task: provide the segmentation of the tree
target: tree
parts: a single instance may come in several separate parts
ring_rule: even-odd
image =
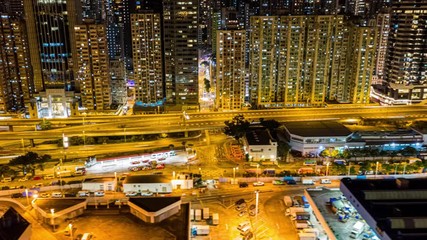
[[[211,84],[210,86],[210,81],[208,79],[204,78],[204,84],[206,92],[210,92]]]
[[[279,122],[275,120],[264,120],[264,118],[260,118],[260,121],[261,125],[269,129],[269,130],[273,130],[279,128],[281,126]]]
[[[44,118],[42,122],[41,121],[39,125],[40,125],[41,130],[48,130],[52,128],[51,123],[50,121],[46,121]]]
[[[250,125],[249,121],[246,120],[242,114],[240,114],[236,116],[230,121],[228,120],[224,122],[226,126],[224,129],[225,134],[234,138],[238,141],[244,136]]]
[[[413,156],[417,155],[417,150],[415,148],[408,146],[406,147],[400,151],[401,154],[405,156]]]
[[[21,171],[25,174],[29,171],[32,171],[33,176],[35,172],[35,170],[34,166],[38,164],[38,165],[42,164],[48,160],[50,159],[50,155],[46,155],[40,156],[36,153],[32,152],[28,152],[27,154],[14,158],[8,163],[12,166],[16,166],[20,167]]]

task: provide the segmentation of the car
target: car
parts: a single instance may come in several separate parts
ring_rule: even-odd
[[[294,180],[288,180],[285,182],[289,185],[296,185],[296,181]]]
[[[18,179],[18,182],[24,182],[30,180],[26,177],[25,177]]]
[[[258,181],[259,182],[255,182],[254,181],[253,186],[264,186],[264,182]]]
[[[52,192],[51,197],[54,198],[62,198],[63,196],[64,195],[60,192]]]
[[[244,211],[240,211],[238,215],[240,217],[244,216],[247,212],[246,210],[242,210]]]
[[[138,193],[134,191],[129,191],[131,192],[126,192],[126,194],[124,194],[128,197],[131,197],[139,195],[138,194]]]
[[[50,196],[50,194],[46,193],[41,193],[40,192],[39,197],[44,198],[49,198]]]
[[[104,191],[95,191],[94,194],[95,197],[103,197],[105,195]]]
[[[136,164],[140,164],[142,162],[138,161],[135,161],[131,162],[131,164],[136,165]]]
[[[246,204],[242,205],[244,204],[236,206],[236,210],[240,212],[241,211],[242,211],[246,208]]]
[[[22,193],[15,193],[10,196],[13,198],[22,198],[23,197]]]
[[[82,237],[81,236],[81,240],[91,240],[93,236],[91,233],[84,233]]]
[[[273,183],[273,185],[284,185],[285,183],[281,180],[274,180]]]
[[[80,192],[79,190],[76,196],[79,197],[86,197],[90,196],[90,192],[86,190],[81,190]]]
[[[78,170],[74,172],[74,175],[77,176],[81,176],[85,175],[85,171],[81,170]]]
[[[140,193],[142,197],[143,196],[151,196],[154,194],[152,192],[144,191]]]
[[[244,182],[240,182],[242,183],[239,183],[239,187],[242,188],[248,187],[248,183]]]
[[[249,240],[253,238],[254,236],[255,235],[251,232],[247,232],[249,233],[245,233],[247,234],[243,236],[245,237],[241,238],[244,240]]]
[[[3,186],[2,185],[1,190],[9,190],[11,188],[8,186]]]
[[[35,176],[34,175],[33,180],[42,180],[42,177],[40,176]]]
[[[164,169],[165,168],[165,164],[158,164],[157,166],[156,164],[156,169]]]
[[[32,188],[39,188],[43,186],[43,183],[38,183],[34,185],[33,184]]]
[[[44,176],[43,177],[44,180],[54,179],[54,175],[53,174],[49,174]]]
[[[11,182],[12,182],[13,178],[12,180],[12,177],[5,177],[0,181],[4,183]]]

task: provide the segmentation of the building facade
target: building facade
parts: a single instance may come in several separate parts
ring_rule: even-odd
[[[216,57],[217,61],[216,70],[216,102],[216,108],[224,110],[240,110],[244,104],[245,90],[245,30],[219,30],[217,33],[217,44]]]
[[[388,49],[386,63],[385,79],[387,83],[386,97],[382,98],[382,102],[388,104],[404,104],[419,103],[427,98],[427,46],[424,41],[427,37],[427,1],[399,1],[393,3],[391,12],[390,23],[390,33],[388,43]]]
[[[390,14],[387,13],[377,14],[376,22],[377,32],[378,30],[377,36],[376,59],[376,63],[373,80],[372,79],[373,84],[382,84],[384,79],[385,69],[385,65],[387,50],[388,39],[390,31]]]
[[[164,96],[163,87],[163,60],[162,47],[161,24],[160,14],[154,13],[138,13],[131,15],[133,52],[134,66],[135,90],[135,100],[145,103],[156,103],[163,100]]]
[[[2,46],[0,49],[0,111],[19,110],[25,107],[25,104],[29,102],[33,95],[34,91],[31,64],[29,56],[29,52],[25,24],[22,18],[0,13],[0,45]]]
[[[198,106],[199,101],[198,90],[199,86],[198,75],[198,17],[199,0],[184,0],[180,1],[168,0],[163,0],[163,27],[164,31],[163,38],[165,58],[165,80],[166,102],[183,106]]]
[[[85,24],[75,26],[75,42],[77,58],[76,64],[79,70],[76,74],[76,79],[80,83],[82,106],[89,110],[104,110],[109,109],[112,102],[111,97],[111,81],[109,69],[109,64],[106,33],[106,26],[103,24],[96,24],[92,22],[89,22]]]

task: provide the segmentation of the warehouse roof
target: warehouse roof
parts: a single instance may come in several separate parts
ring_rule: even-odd
[[[354,196],[368,213],[376,222],[376,226],[371,226],[373,229],[377,228],[386,233],[392,239],[403,239],[407,240],[416,239],[427,239],[427,214],[419,209],[427,209],[427,179],[378,179],[374,180],[348,179],[343,179],[341,183],[344,187],[348,189],[353,196],[347,196],[347,198]]]
[[[353,133],[343,125],[337,122],[331,121],[306,121],[302,122],[287,122],[283,123],[286,129],[292,134],[304,137],[343,137],[348,136]]]
[[[129,201],[133,203],[139,207],[149,212],[156,212],[168,206],[181,200],[181,198],[179,197],[145,197],[143,198],[130,198]]]
[[[249,145],[270,145],[270,140],[272,140],[272,138],[268,130],[266,129],[249,129],[246,133],[246,138],[248,142]]]
[[[163,175],[132,175],[127,177],[124,183],[126,184],[143,183],[170,183],[171,181],[171,179]]]

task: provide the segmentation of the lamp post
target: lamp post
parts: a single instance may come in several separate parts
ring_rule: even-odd
[[[349,162],[348,169],[348,174],[346,175],[350,176],[351,162]]]
[[[117,181],[117,172],[114,172],[115,182],[114,180],[115,186],[115,188],[114,186],[116,193],[117,191],[117,184],[118,186]]]
[[[326,167],[325,177],[326,176],[328,176],[329,166],[330,162],[327,162]]]
[[[85,131],[84,130],[82,131],[83,135],[84,145],[85,146],[86,139],[85,138]]]
[[[70,236],[72,240],[73,238],[73,226],[70,222],[69,226],[70,232]]]
[[[255,214],[257,220],[258,211],[259,199],[259,190],[257,190],[255,191],[256,197],[256,205],[255,212],[256,210]]]
[[[258,174],[259,164],[257,164],[256,169],[256,179],[258,183]]]
[[[404,164],[403,175],[405,175],[406,169],[407,164],[405,162]]]
[[[55,233],[55,229],[54,216],[55,210],[54,209],[50,209],[52,217],[52,219],[51,217],[52,221],[53,230]]]
[[[377,160],[376,164],[375,177],[376,179],[378,172],[379,163]]]
[[[235,183],[235,173],[236,169],[234,166],[233,171],[233,183]]]
[[[395,168],[394,175],[397,175],[397,170],[398,164],[396,164]]]
[[[199,173],[201,176],[201,168],[199,168]]]
[[[26,197],[27,205],[29,205],[29,200],[28,193],[28,189],[25,189]]]

